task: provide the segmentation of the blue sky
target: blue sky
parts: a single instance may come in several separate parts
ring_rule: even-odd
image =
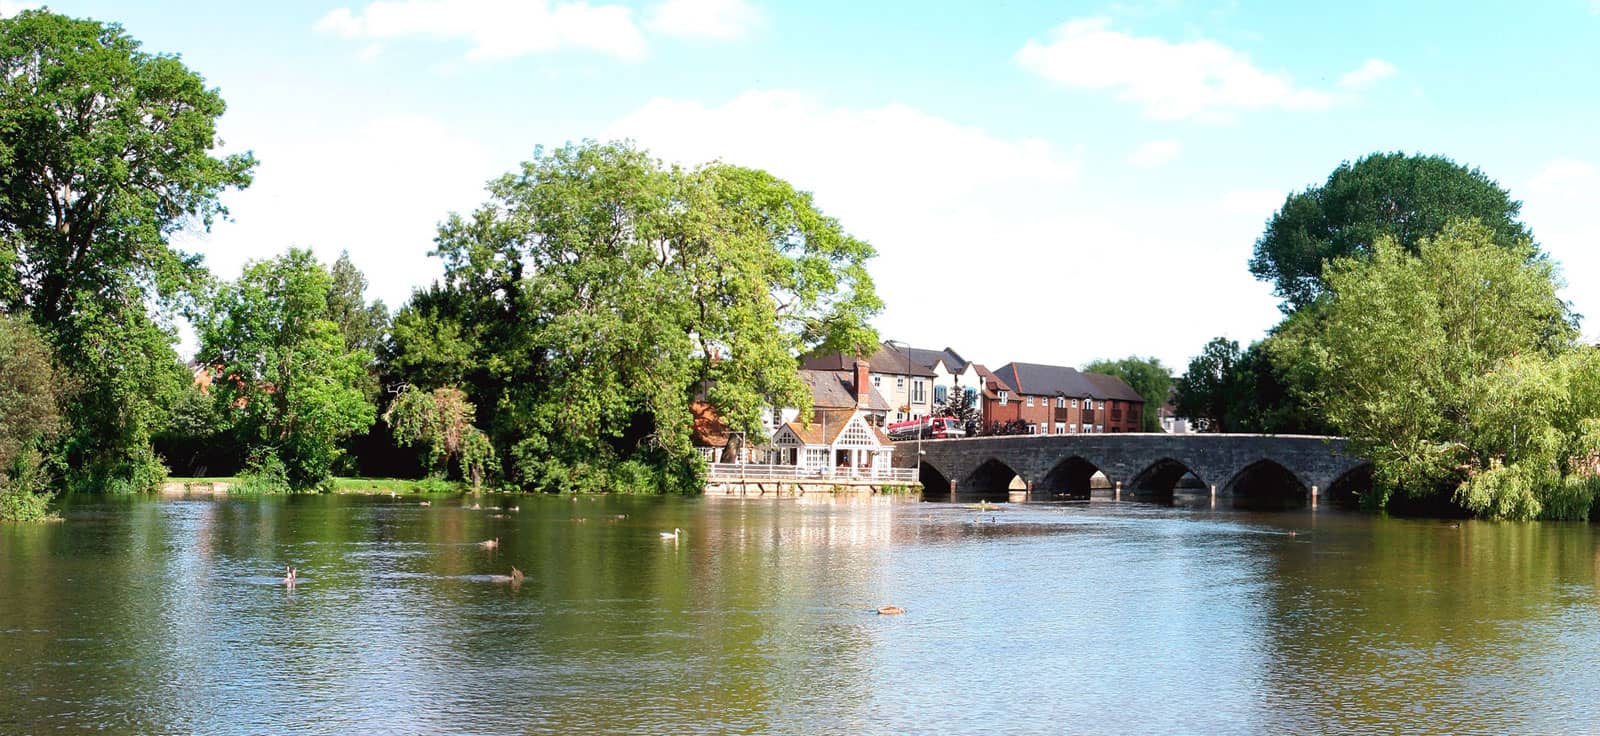
[[[885,337],[955,350],[992,366],[1015,360],[1077,365],[1097,357],[1156,355],[1177,371],[1213,335],[1252,341],[1277,320],[1276,302],[1245,268],[1254,239],[1286,193],[1322,181],[1339,162],[1379,150],[1438,153],[1479,168],[1511,190],[1541,245],[1561,261],[1587,336],[1600,331],[1600,0],[1492,4],[1382,3],[991,2],[983,3],[680,0],[552,2],[493,0],[390,0],[379,2],[190,3],[52,2],[58,12],[120,22],[151,51],[176,52],[220,90],[231,107],[221,126],[229,149],[252,149],[263,162],[254,187],[228,197],[235,220],[183,240],[224,276],[291,245],[313,247],[328,260],[347,248],[391,307],[440,271],[427,254],[436,222],[483,201],[482,184],[545,146],[587,138],[630,137],[666,160],[694,163],[714,158],[768,169],[815,194],[821,207],[880,250],[871,268],[888,307],[877,323]]]

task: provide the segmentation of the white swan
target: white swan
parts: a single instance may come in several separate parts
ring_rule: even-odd
[[[675,527],[672,532],[659,532],[662,539],[678,540],[681,534],[681,529]]]

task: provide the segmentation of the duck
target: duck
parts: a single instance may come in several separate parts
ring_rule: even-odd
[[[289,565],[286,569],[286,574],[283,580],[284,584],[291,587],[294,586],[297,580],[297,569]]]
[[[677,540],[681,534],[681,529],[676,527],[670,532],[660,532],[660,537],[663,539]]]
[[[511,506],[506,509],[511,512],[519,512],[521,507],[517,506]]]
[[[895,605],[884,605],[876,609],[877,614],[882,615],[899,615],[905,613],[905,608]]]
[[[492,539],[486,540],[478,543],[478,546],[483,548],[492,550],[497,548],[499,544],[498,537]]]
[[[431,506],[431,502],[427,501],[420,501],[419,506],[425,507],[429,507]]]
[[[524,579],[524,574],[517,568],[513,565],[510,575],[489,575],[490,582],[499,583],[511,583],[513,587],[520,586]]]

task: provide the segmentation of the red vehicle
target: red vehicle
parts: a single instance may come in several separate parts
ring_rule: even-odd
[[[946,416],[942,417],[927,417],[888,424],[887,433],[891,440],[915,439],[919,437],[930,439],[938,439],[964,437],[966,433],[959,420],[954,417]]]

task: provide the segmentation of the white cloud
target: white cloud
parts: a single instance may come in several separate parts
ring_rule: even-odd
[[[13,0],[0,0],[0,18],[10,18],[25,10],[39,9],[42,5],[38,3],[28,2],[16,2]]]
[[[1374,58],[1367,60],[1358,68],[1342,76],[1339,82],[1339,87],[1350,90],[1359,90],[1368,88],[1380,81],[1395,75],[1398,71],[1396,67],[1383,60]]]
[[[667,35],[683,37],[728,40],[742,38],[766,23],[766,19],[760,11],[743,0],[668,0],[655,8],[647,24],[651,30]]]
[[[291,246],[313,248],[322,260],[330,262],[346,249],[371,282],[370,296],[382,298],[392,309],[404,302],[413,286],[424,285],[443,272],[438,260],[428,256],[437,225],[452,211],[469,212],[487,199],[483,183],[510,167],[494,160],[480,144],[455,135],[440,122],[417,116],[389,116],[339,134],[313,129],[298,138],[260,131],[234,137],[252,140],[261,163],[251,188],[225,196],[233,221],[216,224],[210,234],[191,235],[179,246],[205,254],[210,268],[222,278],[235,278],[246,261],[275,256]]]
[[[827,106],[813,96],[789,91],[751,91],[720,105],[657,98],[617,122],[602,137],[631,137],[654,154],[683,164],[716,160],[762,168],[813,194],[820,208],[879,250],[869,267],[887,307],[877,324],[883,336],[932,347],[948,346],[992,367],[1014,359],[1077,365],[1097,357],[1154,354],[1180,369],[1194,351],[1220,330],[1234,330],[1241,339],[1254,339],[1278,317],[1269,288],[1251,279],[1244,266],[1263,217],[1220,213],[1213,203],[1163,209],[1163,217],[1151,218],[1149,203],[1097,197],[1076,152],[1039,140],[1007,138],[900,104],[858,109]],[[1206,299],[1194,301],[1189,284],[1208,284]]]
[[[1138,168],[1154,168],[1170,162],[1180,154],[1183,148],[1181,142],[1173,139],[1161,139],[1147,142],[1137,147],[1129,156],[1128,162]]]
[[[1559,262],[1568,284],[1564,294],[1578,313],[1585,315],[1584,332],[1591,340],[1600,340],[1600,222],[1594,218],[1594,203],[1600,200],[1600,167],[1591,162],[1574,159],[1556,159],[1546,163],[1521,190],[1524,194],[1522,217],[1543,249]]]
[[[1320,110],[1331,107],[1336,99],[1328,92],[1297,86],[1287,74],[1266,72],[1253,64],[1247,56],[1211,39],[1173,43],[1159,38],[1134,36],[1111,29],[1109,18],[1089,18],[1070,21],[1055,29],[1048,43],[1030,39],[1013,57],[1025,69],[1072,88],[1114,90],[1119,99],[1139,104],[1147,116],[1159,119],[1229,120],[1236,111],[1265,109]]]
[[[547,0],[377,0],[358,12],[342,6],[324,15],[315,25],[315,30],[351,39],[385,40],[409,37],[424,37],[447,40],[466,40],[472,44],[467,57],[472,60],[496,60],[567,49],[585,49],[632,61],[644,58],[647,47],[628,7],[617,5],[592,5],[583,1],[551,3]]]

